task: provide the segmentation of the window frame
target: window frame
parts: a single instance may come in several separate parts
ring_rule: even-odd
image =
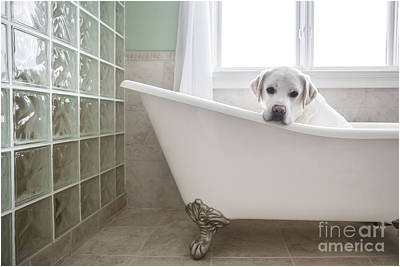
[[[294,30],[296,37],[296,63],[295,67],[311,76],[316,86],[322,88],[399,88],[399,72],[398,59],[399,55],[398,16],[398,2],[392,1],[388,1],[387,16],[386,53],[386,66],[346,67],[317,67],[313,66],[314,42],[313,38],[314,20],[314,1],[296,1],[296,24]],[[215,89],[221,89],[248,88],[250,80],[254,78],[264,67],[221,67],[221,60],[222,7],[222,1],[213,2],[212,11],[211,22],[213,65],[213,83]]]

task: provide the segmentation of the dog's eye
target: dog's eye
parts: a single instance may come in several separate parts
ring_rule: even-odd
[[[289,96],[293,98],[297,97],[298,96],[298,92],[297,91],[293,91],[289,93]]]
[[[265,90],[270,94],[274,94],[275,92],[275,88],[273,87],[269,87]]]

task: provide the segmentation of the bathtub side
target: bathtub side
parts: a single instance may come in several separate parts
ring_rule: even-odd
[[[398,139],[348,139],[325,137],[303,134],[263,124],[147,94],[142,94],[142,99],[166,157],[183,199],[187,203],[199,198],[211,206],[223,212],[229,219],[339,220],[344,221],[390,221],[398,217]]]

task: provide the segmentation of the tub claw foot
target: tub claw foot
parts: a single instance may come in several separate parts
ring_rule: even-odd
[[[200,230],[200,236],[190,244],[190,251],[192,258],[197,260],[203,258],[207,253],[211,244],[214,235],[216,234],[217,228],[221,228],[229,224],[231,222],[226,218],[224,217],[222,213],[210,207],[203,203],[200,199],[197,199],[193,202],[187,204],[185,208],[186,212],[194,222],[199,226]]]

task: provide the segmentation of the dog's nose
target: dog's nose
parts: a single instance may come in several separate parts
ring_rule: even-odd
[[[273,113],[282,115],[286,113],[286,107],[283,105],[275,105],[272,107],[272,111]]]

